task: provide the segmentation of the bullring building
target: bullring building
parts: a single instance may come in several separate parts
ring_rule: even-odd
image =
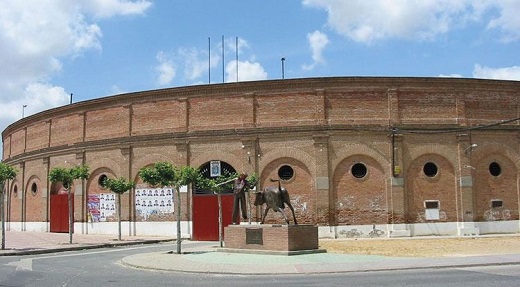
[[[182,189],[180,202],[170,188],[147,187],[138,176],[139,169],[165,160],[176,166],[198,167],[207,178],[240,171],[259,175],[258,189],[271,185],[270,179],[279,178],[288,190],[300,224],[313,224],[319,226],[319,236],[331,238],[381,236],[463,235],[519,232],[520,178],[520,82],[454,78],[333,77],[280,80],[203,85],[137,92],[84,101],[44,111],[16,121],[3,131],[3,161],[19,170],[16,178],[6,183],[5,211],[7,229],[25,231],[68,232],[68,211],[63,186],[48,180],[49,172],[56,167],[90,166],[90,179],[75,181],[72,189],[74,233],[117,234],[116,199],[102,184],[104,178],[124,177],[137,183],[137,187],[121,197],[123,235],[175,235],[176,213],[180,212],[183,237],[199,240],[215,240],[218,236],[218,206],[215,194],[203,190]],[[223,225],[231,223],[231,195],[223,194]],[[260,222],[260,209],[249,205],[250,221]],[[283,223],[281,215],[269,213],[267,223]]]

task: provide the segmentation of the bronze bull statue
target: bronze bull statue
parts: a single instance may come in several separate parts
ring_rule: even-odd
[[[262,206],[265,202],[266,206],[264,213],[262,217],[261,224],[263,224],[269,209],[274,209],[272,210],[276,212],[280,212],[283,216],[287,224],[290,222],[284,212],[285,204],[291,209],[294,221],[294,224],[297,224],[294,209],[291,203],[288,191],[284,188],[282,188],[279,180],[271,180],[272,181],[278,181],[278,186],[271,186],[265,187],[262,191],[256,192],[254,206]]]

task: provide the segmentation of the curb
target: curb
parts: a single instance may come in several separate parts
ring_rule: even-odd
[[[54,253],[72,251],[85,250],[105,248],[111,248],[121,246],[141,245],[150,244],[155,244],[165,242],[171,242],[175,240],[168,239],[157,240],[130,241],[118,241],[113,243],[89,244],[80,243],[76,246],[64,247],[60,247],[44,249],[15,250],[11,251],[6,251],[4,252],[0,250],[0,257],[5,256],[17,256],[34,255]]]
[[[367,260],[358,258],[346,259],[340,263],[333,259],[335,255],[331,253],[331,261],[326,260],[317,262],[308,261],[304,260],[277,264],[279,266],[268,266],[261,263],[254,268],[249,268],[247,262],[240,263],[227,261],[224,256],[235,256],[236,253],[225,253],[221,251],[212,251],[223,255],[222,260],[211,258],[206,261],[192,260],[189,253],[177,255],[175,259],[163,253],[151,253],[130,255],[121,259],[120,263],[128,267],[142,270],[187,273],[195,274],[236,275],[255,275],[259,276],[270,275],[292,275],[315,274],[334,274],[360,272],[395,271],[400,270],[416,270],[497,266],[513,266],[520,265],[520,260],[516,254],[509,258],[490,256],[484,256],[461,258],[440,258],[432,262],[427,258],[378,259],[374,261],[367,257]],[[253,254],[243,254],[240,256],[250,256]]]

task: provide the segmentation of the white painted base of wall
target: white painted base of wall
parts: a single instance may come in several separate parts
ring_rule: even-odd
[[[520,220],[513,220],[511,221],[475,222],[424,223],[407,224],[365,225],[325,226],[318,226],[318,238],[369,238],[429,236],[474,236],[490,234],[513,234],[520,233]],[[160,236],[176,238],[177,230],[177,225],[176,221],[161,222],[130,222],[126,221],[121,223],[122,233],[123,236]],[[75,233],[80,234],[113,235],[118,235],[118,222],[106,222],[84,223],[79,222],[74,225]],[[45,222],[6,222],[6,230],[19,231],[49,232],[50,228],[49,223]],[[192,221],[181,221],[181,234],[182,238],[191,238],[192,234]]]

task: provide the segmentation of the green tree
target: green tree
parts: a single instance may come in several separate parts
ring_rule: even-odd
[[[177,236],[176,240],[177,246],[177,254],[181,254],[181,224],[180,226],[181,218],[181,205],[180,188],[183,186],[188,186],[190,191],[193,184],[200,180],[202,178],[198,169],[191,167],[174,167],[171,163],[165,162],[157,162],[151,167],[144,167],[139,171],[139,175],[144,182],[150,184],[151,186],[170,187],[174,188],[176,192],[177,202],[176,210],[177,228]]]
[[[14,168],[8,165],[3,162],[0,162],[0,210],[2,235],[1,242],[1,249],[4,250],[5,248],[5,223],[4,200],[4,191],[5,181],[9,180],[13,180],[16,176],[18,171]]]
[[[62,182],[63,186],[67,191],[68,195],[69,223],[69,244],[72,244],[73,225],[74,221],[72,209],[71,191],[72,187],[73,181],[77,179],[87,179],[90,175],[88,166],[82,165],[84,166],[78,166],[71,168],[67,168],[57,167],[52,169],[49,174],[49,180],[53,183]]]
[[[107,178],[103,183],[105,187],[109,189],[113,192],[117,194],[117,203],[118,225],[118,240],[121,241],[121,194],[122,194],[130,190],[135,187],[135,183],[131,181],[127,181],[125,178],[121,177],[116,179]]]

